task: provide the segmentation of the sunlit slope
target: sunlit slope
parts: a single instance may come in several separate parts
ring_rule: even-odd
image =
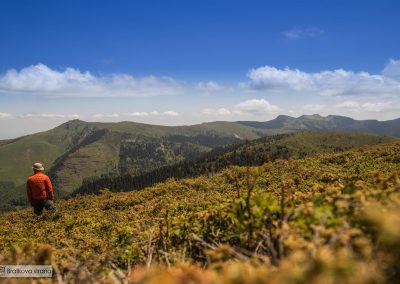
[[[231,123],[214,123],[190,126],[174,127],[151,125],[129,122],[119,123],[89,123],[88,127],[92,128],[90,135],[77,147],[57,159],[51,169],[50,173],[59,187],[66,192],[70,192],[81,184],[83,179],[87,177],[111,173],[115,174],[122,173],[139,174],[163,166],[181,161],[190,158],[196,157],[202,153],[209,151],[214,147],[238,141],[240,136],[244,139],[253,139],[261,136],[262,132],[258,132],[250,127],[245,127],[239,124]]]
[[[235,134],[244,139],[253,139],[261,136],[263,132],[258,132],[253,128],[234,123],[220,122],[191,126],[175,127],[159,126],[129,122],[113,123],[90,123],[76,120],[64,124],[54,129],[44,132],[26,136],[17,139],[4,141],[0,141],[0,161],[2,165],[0,169],[0,180],[10,180],[18,184],[24,181],[26,176],[30,173],[30,166],[33,161],[42,161],[48,168],[52,168],[54,161],[67,151],[77,146],[85,147],[93,141],[88,141],[82,145],[78,145],[94,131],[105,130],[101,136],[108,134],[107,138],[96,144],[103,142],[108,145],[113,144],[118,145],[121,139],[124,139],[124,135],[128,137],[136,136],[155,137],[159,138],[178,135],[191,137],[199,135],[222,137],[230,138],[227,142],[235,140]],[[92,152],[97,153],[104,149],[94,147],[93,151],[89,150],[85,150],[82,154],[83,158],[92,158]],[[112,150],[114,156],[118,156],[118,151]],[[115,137],[111,137],[110,133],[115,133]],[[211,141],[213,137],[209,137]]]
[[[203,135],[212,136],[231,137],[235,135],[239,136],[243,139],[254,139],[270,132],[267,130],[261,130],[250,127],[234,122],[227,122],[221,121],[205,123],[195,125],[181,126],[166,126],[145,124],[125,121],[127,122],[111,123],[93,123],[96,127],[113,131],[132,134],[139,134],[150,137],[162,137],[178,135],[187,136],[192,136]],[[276,135],[276,132],[272,133]]]
[[[178,181],[170,180],[145,190],[122,193],[105,192],[101,195],[78,197],[58,202],[59,214],[56,218],[46,214],[39,218],[32,216],[32,209],[2,214],[0,218],[0,248],[3,252],[3,263],[33,259],[37,262],[53,262],[67,281],[87,279],[105,279],[118,272],[121,277],[127,277],[127,265],[161,265],[172,266],[184,262],[200,266],[179,266],[170,271],[159,267],[137,275],[135,269],[129,277],[147,283],[162,283],[168,276],[178,283],[179,275],[196,279],[195,283],[236,283],[234,279],[242,279],[240,283],[263,283],[268,279],[308,284],[316,279],[329,283],[351,283],[355,281],[377,283],[398,279],[398,252],[400,248],[398,214],[400,210],[400,142],[385,145],[370,146],[335,154],[327,154],[301,159],[280,160],[257,167],[233,167],[209,178],[203,177]],[[12,246],[26,249],[11,250]],[[198,267],[209,267],[206,272]]]
[[[114,172],[118,169],[119,155],[119,145],[120,141],[118,135],[109,135],[87,145],[83,145],[74,151],[67,155],[66,159],[55,164],[51,170],[51,175],[54,180],[53,182],[61,189],[68,192],[80,185],[83,179],[89,176],[102,174],[110,172]]]
[[[75,126],[77,127],[66,129],[56,128],[52,130],[22,137],[17,139],[6,141],[8,142],[0,145],[0,160],[2,165],[0,168],[0,181],[8,180],[18,184],[24,182],[26,177],[31,173],[31,166],[34,161],[42,161],[48,168],[51,167],[55,159],[64,153],[82,131],[84,126]]]
[[[396,141],[399,139],[392,137],[372,134],[341,132],[314,132],[309,131],[290,134],[278,135],[261,138],[246,142],[215,149],[203,155],[198,158],[163,167],[138,175],[131,174],[127,175],[111,175],[88,179],[73,193],[80,194],[95,193],[104,187],[116,192],[143,188],[172,177],[177,178],[195,177],[201,175],[209,175],[220,171],[230,166],[236,165],[241,166],[255,166],[278,159],[300,158],[325,152],[341,152],[349,149],[366,145],[374,145]]]
[[[1,141],[0,146],[0,185],[0,208],[5,209],[17,208],[26,204],[24,186],[27,176],[31,174],[31,166],[33,162],[39,161],[45,164],[47,172],[52,178],[58,195],[64,196],[79,186],[84,178],[111,173],[139,173],[201,155],[215,147],[232,143],[241,139],[254,139],[262,136],[263,132],[240,124],[232,123],[212,123],[192,126],[172,127],[142,124],[132,122],[110,123],[90,123],[78,120],[73,120],[48,131],[26,136],[13,140]],[[151,152],[154,156],[148,156]]]

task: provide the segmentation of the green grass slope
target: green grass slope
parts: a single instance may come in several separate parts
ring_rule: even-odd
[[[174,127],[151,125],[129,122],[119,123],[87,123],[88,127],[92,128],[91,136],[86,137],[75,149],[66,153],[54,163],[49,174],[54,178],[56,186],[66,192],[70,192],[81,184],[84,178],[111,173],[123,173],[139,174],[163,166],[171,164],[190,158],[196,157],[205,152],[210,151],[213,147],[231,143],[238,140],[235,135],[249,139],[260,137],[261,133],[257,133],[254,129],[233,123],[225,123],[221,125],[214,123],[190,126]],[[70,124],[81,123],[77,121]]]
[[[145,190],[122,193],[104,192],[100,195],[84,196],[58,202],[59,214],[55,216],[48,214],[38,217],[33,216],[30,209],[0,215],[0,257],[3,264],[11,263],[52,264],[56,272],[54,278],[68,282],[119,282],[130,281],[134,283],[384,283],[395,283],[399,276],[400,229],[400,142],[364,147],[340,153],[326,153],[302,159],[280,160],[257,167],[233,167],[209,178],[203,177],[178,181],[170,180]]]
[[[137,174],[157,167],[175,163],[188,158],[192,158],[210,150],[214,147],[228,144],[241,139],[237,138],[252,139],[262,136],[264,132],[236,123],[212,123],[190,126],[171,127],[143,124],[131,122],[111,123],[90,123],[78,120],[73,120],[48,131],[0,142],[0,161],[2,165],[0,169],[0,197],[0,209],[7,210],[25,206],[25,193],[24,184],[27,178],[31,173],[31,163],[40,161],[44,163],[49,174],[52,178],[58,195],[64,196],[80,185],[83,179],[91,176],[95,176],[112,172],[131,173]],[[145,154],[149,153],[154,148],[157,154],[151,159],[144,159]]]
[[[66,129],[58,127],[52,130],[22,137],[14,140],[9,140],[5,143],[0,144],[0,159],[2,166],[0,169],[0,184],[3,184],[0,193],[1,198],[0,203],[1,210],[17,208],[24,205],[25,201],[25,189],[24,184],[27,178],[32,172],[31,166],[34,162],[41,161],[46,167],[48,171],[51,168],[55,160],[75,144],[80,138],[85,131],[85,124],[76,124]],[[4,186],[6,184],[9,186]]]
[[[215,149],[197,158],[168,166],[160,167],[154,170],[137,175],[130,173],[127,175],[114,175],[104,176],[84,180],[83,184],[72,194],[79,194],[96,193],[103,188],[107,188],[115,192],[139,189],[152,185],[158,182],[162,182],[169,178],[185,178],[216,173],[230,166],[256,166],[279,159],[300,158],[324,152],[338,152],[361,146],[369,145],[373,145],[398,141],[398,139],[393,137],[371,134],[340,132],[312,132],[308,131],[291,134],[278,135],[261,138],[243,143],[237,144]]]
[[[213,135],[225,137],[231,137],[235,134],[245,139],[254,139],[259,137],[269,131],[263,130],[259,130],[234,122],[223,122],[225,121],[205,123],[195,125],[183,126],[169,126],[153,125],[124,121],[126,122],[112,123],[93,123],[97,128],[106,129],[113,131],[132,134],[140,134],[149,137],[162,137],[175,135],[192,136],[203,134],[212,136]]]

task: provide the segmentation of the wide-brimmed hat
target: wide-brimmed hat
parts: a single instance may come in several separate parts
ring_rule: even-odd
[[[44,171],[44,167],[43,167],[42,163],[34,163],[32,167],[32,169],[40,171]]]

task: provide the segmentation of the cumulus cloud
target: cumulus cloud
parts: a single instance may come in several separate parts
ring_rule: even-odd
[[[237,104],[229,109],[224,107],[216,109],[212,108],[206,108],[201,110],[200,113],[201,115],[214,116],[221,116],[240,115],[244,115],[248,114],[253,115],[264,115],[271,114],[275,113],[280,110],[280,108],[270,103],[264,99],[253,99],[244,101]]]
[[[178,112],[174,111],[166,111],[161,113],[155,110],[155,111],[148,112],[144,111],[140,112],[122,113],[103,114],[103,113],[94,114],[92,117],[97,119],[116,118],[127,117],[131,117],[144,118],[154,116],[178,116],[179,114]]]
[[[281,109],[277,106],[270,103],[264,99],[252,99],[240,103],[235,106],[235,110],[241,113],[244,113],[256,115],[262,115],[275,113]]]
[[[206,115],[214,115],[215,113],[215,109],[207,108],[206,109],[202,109],[200,112],[201,114]]]
[[[219,115],[230,115],[231,113],[231,111],[225,108],[220,108],[215,112]]]
[[[363,103],[355,101],[345,101],[335,105],[337,106],[334,106],[339,109],[344,109],[353,112],[358,112],[356,113],[363,112],[380,112],[386,109],[389,109],[391,104],[390,102],[363,102]]]
[[[223,116],[231,115],[233,112],[226,108],[213,109],[211,108],[202,109],[200,113],[204,115],[208,115]]]
[[[310,73],[295,69],[286,68],[280,69],[270,66],[266,66],[250,70],[247,75],[249,79],[248,82],[240,84],[243,88],[255,91],[273,91],[287,93],[318,94],[324,96],[342,96],[379,95],[400,96],[400,81],[384,74],[395,74],[397,63],[390,62],[387,70],[381,74],[377,75],[370,74],[366,72],[354,72],[341,69],[330,71],[323,71],[315,73]]]
[[[146,112],[137,112],[129,113],[128,116],[140,117],[157,116],[161,115],[170,116],[178,116],[179,114],[178,112],[174,111],[166,111],[161,113],[155,110],[156,111]]]
[[[81,117],[77,114],[68,114],[50,113],[28,113],[18,116],[21,118],[63,118],[74,119],[78,119]]]
[[[390,104],[389,102],[377,102],[373,103],[364,103],[361,105],[362,109],[368,112],[380,112],[384,110],[389,108]]]
[[[178,112],[172,111],[167,111],[163,112],[163,115],[170,116],[177,116],[180,114]]]
[[[206,82],[200,82],[196,84],[196,88],[203,91],[218,91],[224,89],[224,87],[218,83],[213,81],[210,81]]]
[[[54,114],[48,113],[45,113],[37,115],[40,117],[49,118],[65,118],[65,115],[61,114]]]
[[[316,112],[324,110],[326,106],[321,104],[307,104],[303,106],[303,109],[307,111],[314,111]]]
[[[93,117],[98,119],[107,118],[119,118],[120,116],[121,115],[117,113],[109,114],[104,114],[98,113],[100,114],[94,114]]]
[[[119,96],[123,97],[134,96],[140,97],[170,95],[177,95],[183,93],[184,87],[182,84],[171,78],[150,76],[142,77],[135,77],[125,74],[118,74],[103,76],[96,76],[88,72],[81,72],[80,70],[72,68],[67,68],[61,71],[52,69],[43,64],[38,64],[24,68],[19,71],[13,69],[0,76],[0,93],[25,93],[38,95],[59,96],[77,96],[100,97],[110,97]]]
[[[5,118],[10,118],[12,115],[8,113],[6,113],[0,112],[0,119]]]
[[[390,59],[388,63],[385,67],[382,72],[382,75],[388,78],[390,78],[400,81],[400,60]]]
[[[297,28],[292,28],[292,29],[283,33],[286,38],[292,40],[294,40],[304,38],[310,38],[319,36],[323,34],[324,32],[325,31],[321,29],[316,27],[308,27],[304,28],[300,27],[295,27]]]
[[[132,116],[141,117],[145,117],[149,116],[149,113],[145,112],[132,112],[134,113],[130,113],[127,115]]]

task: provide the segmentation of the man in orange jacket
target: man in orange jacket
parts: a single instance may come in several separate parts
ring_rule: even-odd
[[[51,211],[56,211],[56,207],[54,203],[54,194],[52,184],[49,177],[43,173],[44,169],[43,165],[40,163],[35,163],[32,167],[34,174],[29,177],[27,181],[26,186],[27,194],[30,205],[34,207],[34,213],[37,215],[41,215],[44,209]]]

